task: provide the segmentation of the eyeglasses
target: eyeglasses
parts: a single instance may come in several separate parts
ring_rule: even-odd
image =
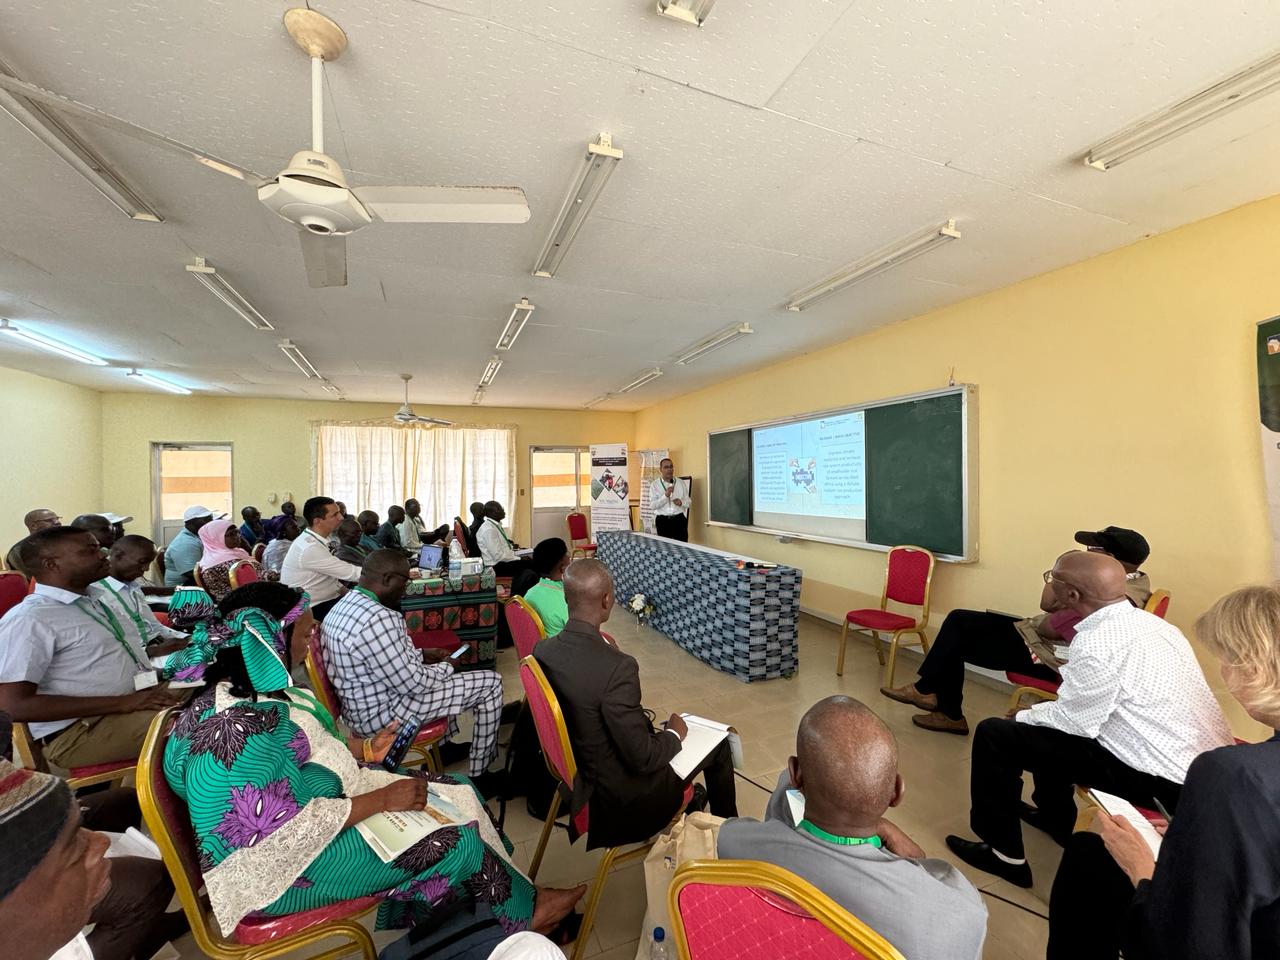
[[[1059,583],[1066,587],[1082,593],[1084,592],[1080,587],[1056,575],[1053,570],[1047,570],[1042,575],[1045,583],[1048,584],[1055,582]]]

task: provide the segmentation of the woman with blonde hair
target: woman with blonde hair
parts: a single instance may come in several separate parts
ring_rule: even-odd
[[[1068,844],[1051,893],[1048,960],[1117,957],[1122,949],[1126,960],[1227,957],[1237,960],[1280,957],[1280,736],[1259,743],[1223,747],[1202,753],[1191,765],[1173,817],[1164,834],[1157,861],[1136,829],[1123,819],[1098,811],[1096,832],[1076,833]],[[1196,624],[1199,641],[1219,659],[1225,687],[1252,718],[1274,729],[1280,728],[1280,586],[1244,587],[1221,598]]]

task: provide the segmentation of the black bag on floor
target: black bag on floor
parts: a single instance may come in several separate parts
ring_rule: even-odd
[[[522,796],[528,797],[527,806],[530,817],[543,821],[548,813],[557,782],[547,768],[538,739],[532,713],[527,709],[522,711],[512,731],[510,749],[512,753],[507,795],[511,798]]]
[[[424,960],[429,957],[433,960],[486,960],[493,951],[508,935],[493,914],[488,904],[469,902],[462,902],[438,908],[425,920],[414,927],[406,934],[383,949],[379,954],[379,960]]]

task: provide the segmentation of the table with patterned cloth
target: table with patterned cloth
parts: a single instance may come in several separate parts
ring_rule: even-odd
[[[618,605],[614,616],[626,616],[625,604],[634,594],[643,593],[656,608],[649,624],[699,659],[746,682],[792,676],[798,668],[798,617],[802,572],[786,565],[767,569],[737,569],[737,561],[749,559],[714,549],[628,531],[598,531],[596,537],[598,558],[607,564],[614,578]]]
[[[412,634],[444,630],[452,631],[462,643],[470,644],[471,649],[454,663],[460,669],[479,667],[492,667],[495,662],[498,608],[495,577],[491,569],[482,573],[451,578],[446,576],[410,581],[401,603],[408,630]]]

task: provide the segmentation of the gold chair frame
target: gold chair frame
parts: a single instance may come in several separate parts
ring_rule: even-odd
[[[925,629],[928,624],[930,609],[932,576],[936,566],[936,559],[930,550],[916,545],[898,545],[889,551],[882,588],[879,610],[886,611],[888,601],[889,565],[895,552],[900,550],[923,552],[929,556],[929,563],[920,615],[914,626],[893,631],[890,643],[886,685],[893,687],[897,651],[903,636],[914,635],[918,638],[909,645],[920,645],[924,654],[928,653],[930,645]],[[850,629],[850,624],[846,616],[841,633],[836,675],[843,676],[847,640]],[[880,665],[884,666],[886,662],[879,630],[854,626],[854,632],[869,634],[873,640]]]
[[[694,884],[751,888],[767,891],[785,898],[803,910],[868,960],[905,960],[902,954],[883,937],[807,881],[775,865],[751,861],[719,860],[691,860],[677,867],[668,892],[668,902],[678,960],[692,960],[679,903],[679,895],[685,887]]]

